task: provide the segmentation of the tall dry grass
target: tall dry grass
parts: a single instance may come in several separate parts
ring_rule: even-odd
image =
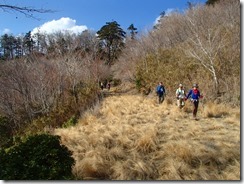
[[[95,180],[240,180],[240,110],[230,108],[220,104],[208,104],[199,106],[198,121],[192,119],[191,106],[190,102],[187,102],[185,108],[180,110],[175,104],[167,100],[161,105],[157,104],[156,96],[144,97],[137,95],[124,95],[122,96],[114,96],[108,97],[93,110],[88,112],[81,118],[76,126],[65,129],[56,129],[54,133],[61,136],[62,142],[73,152],[73,156],[76,162],[73,168],[73,173],[77,179]]]

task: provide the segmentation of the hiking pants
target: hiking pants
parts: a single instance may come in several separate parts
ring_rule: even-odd
[[[193,103],[194,108],[193,109],[193,117],[197,117],[196,116],[198,110],[199,100],[194,100]]]
[[[177,99],[177,106],[181,108],[185,105],[184,99],[180,98],[181,99]]]
[[[164,100],[164,94],[158,94],[159,99],[157,100],[159,100],[159,104],[161,104]]]

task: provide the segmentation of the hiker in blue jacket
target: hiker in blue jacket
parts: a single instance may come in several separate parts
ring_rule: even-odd
[[[198,90],[198,86],[197,84],[193,84],[193,87],[189,92],[186,98],[186,101],[190,96],[190,100],[193,104],[193,108],[194,106],[193,111],[193,118],[196,118],[197,112],[198,111],[199,99],[202,98],[202,95],[200,95],[200,91]]]
[[[156,89],[156,92],[158,96],[158,101],[160,105],[164,100],[165,92],[166,92],[162,82],[159,82],[159,83]]]

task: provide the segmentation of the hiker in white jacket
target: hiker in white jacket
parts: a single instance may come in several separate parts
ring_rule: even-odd
[[[179,84],[179,87],[176,91],[177,105],[180,109],[181,108],[184,107],[185,103],[185,100],[186,96],[185,91],[182,84]]]

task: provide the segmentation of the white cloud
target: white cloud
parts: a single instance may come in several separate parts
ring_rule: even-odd
[[[1,30],[2,34],[10,34],[11,32],[11,30],[7,28],[5,28],[2,32]]]
[[[87,26],[83,25],[76,25],[76,20],[72,19],[68,17],[63,17],[58,20],[53,20],[45,23],[39,27],[34,28],[32,32],[32,34],[39,32],[41,33],[45,33],[49,34],[61,31],[62,32],[67,31],[71,31],[73,33],[79,33],[83,32],[83,31],[88,29]]]
[[[175,9],[172,9],[170,8],[165,11],[165,15],[163,16],[170,16],[171,14]],[[161,16],[158,16],[154,22],[154,25],[158,24]]]
[[[176,10],[174,9],[170,9],[170,8],[165,11],[165,16],[170,16],[170,14],[174,11]]]

